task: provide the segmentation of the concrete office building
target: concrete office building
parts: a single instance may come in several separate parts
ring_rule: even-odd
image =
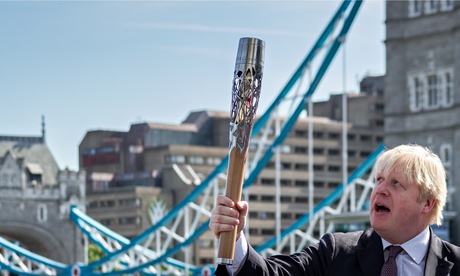
[[[81,169],[87,171],[87,197],[89,202],[87,213],[117,232],[131,236],[139,234],[148,227],[144,222],[145,205],[130,206],[132,216],[140,219],[132,219],[132,223],[138,223],[137,228],[119,224],[124,208],[114,200],[127,193],[118,191],[129,186],[144,186],[156,191],[151,193],[154,198],[165,198],[169,209],[186,197],[195,186],[210,173],[228,152],[228,142],[229,112],[199,111],[190,113],[186,120],[180,125],[170,125],[150,123],[133,124],[127,133],[115,131],[90,131],[86,134],[79,147]],[[326,196],[342,182],[342,140],[341,105],[342,95],[333,95],[329,101],[314,103],[313,136],[315,203]],[[383,140],[383,77],[368,77],[362,83],[366,91],[358,94],[348,94],[348,172],[352,173]],[[300,118],[281,148],[281,194],[282,226],[289,226],[308,211],[308,118]],[[275,164],[273,158],[249,190],[247,198],[251,203],[249,239],[253,245],[258,245],[275,234]],[[209,231],[193,246],[194,264],[214,263],[214,238]],[[110,197],[114,206],[99,205]],[[139,197],[133,191],[130,198]],[[249,161],[254,153],[251,147]],[[268,140],[273,140],[275,136],[269,135]],[[149,200],[141,199],[142,205]],[[131,229],[129,233],[122,229]],[[226,184],[222,181],[221,188]]]
[[[164,201],[167,205],[171,206],[171,200],[168,194],[162,194],[162,189],[155,187],[133,186],[115,188],[109,191],[105,190],[92,191],[87,193],[88,210],[87,213],[94,219],[100,222],[104,225],[112,229],[117,233],[131,239],[135,237],[144,230],[152,225],[151,219],[148,215],[147,209],[152,201],[159,200]]]
[[[447,206],[447,211],[455,211],[460,214],[460,205],[457,200],[460,175],[457,169],[460,163],[460,95],[459,91],[460,83],[459,75],[460,61],[460,2],[447,0],[414,1],[386,1],[386,63],[387,73],[385,79],[385,142],[388,147],[406,143],[416,143],[431,148],[435,153],[439,154],[448,172],[448,182],[449,192]],[[450,231],[451,241],[457,244],[460,242],[460,220],[455,217],[451,222],[447,221],[446,225],[446,231]]]

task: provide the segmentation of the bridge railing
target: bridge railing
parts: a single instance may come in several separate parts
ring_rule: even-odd
[[[95,269],[89,265],[77,264],[67,265],[42,257],[0,237],[0,265],[2,270],[6,270],[19,275],[116,275],[139,272],[145,275],[200,275],[206,269],[212,272],[213,268],[206,266],[199,267],[182,262],[172,258],[159,257],[158,253],[144,246],[135,245],[123,255],[104,263]],[[346,185],[341,184],[329,195],[315,207],[312,219],[309,212],[307,213],[281,233],[281,238],[274,237],[255,249],[262,254],[267,255],[299,251],[304,247],[317,241],[321,235],[334,230],[334,220],[329,217],[344,214],[351,189],[356,189],[360,186],[359,192],[360,196],[356,203],[356,211],[365,210],[366,203],[374,182],[374,173],[372,169],[377,158],[385,150],[382,143],[350,176]],[[70,217],[93,243],[97,245],[107,254],[131,244],[129,240],[109,229],[85,214],[75,207],[71,207]],[[200,226],[195,232],[200,233],[207,230],[208,221]],[[179,249],[186,245],[187,240],[175,246]],[[320,228],[318,237],[313,234]]]
[[[91,242],[101,248],[106,255],[125,246],[130,244],[129,240],[96,221],[75,207],[71,207],[70,217],[84,233],[89,238]],[[110,272],[114,270],[122,270],[128,267],[132,267],[152,259],[157,259],[158,253],[140,245],[135,245],[131,251],[120,257],[104,263],[100,267],[95,269],[103,273]],[[180,261],[171,258],[167,258],[161,265],[154,265],[144,268],[141,272],[145,275],[186,275],[188,271],[195,272],[199,270],[196,266],[184,263]],[[84,267],[82,275],[92,275],[93,272]]]
[[[9,241],[2,237],[0,237],[0,271],[5,271],[5,270],[18,275],[61,275],[59,274],[71,275],[71,272],[75,265],[70,266],[44,257],[29,251]]]

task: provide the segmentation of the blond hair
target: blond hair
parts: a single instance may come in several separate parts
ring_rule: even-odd
[[[401,145],[385,152],[379,157],[375,165],[376,172],[380,172],[387,174],[396,168],[401,169],[406,176],[409,183],[414,183],[418,185],[420,190],[418,200],[421,202],[430,199],[435,199],[435,203],[431,215],[430,223],[433,224],[441,225],[443,217],[442,211],[446,203],[447,194],[446,171],[439,157],[429,149],[418,145]]]

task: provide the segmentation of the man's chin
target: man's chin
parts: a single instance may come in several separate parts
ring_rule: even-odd
[[[379,217],[370,216],[370,223],[372,228],[376,230],[384,230],[386,227],[386,223],[383,218]]]

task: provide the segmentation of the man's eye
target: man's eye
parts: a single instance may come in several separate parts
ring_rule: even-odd
[[[396,186],[399,186],[404,187],[399,181],[395,181],[392,183]]]

